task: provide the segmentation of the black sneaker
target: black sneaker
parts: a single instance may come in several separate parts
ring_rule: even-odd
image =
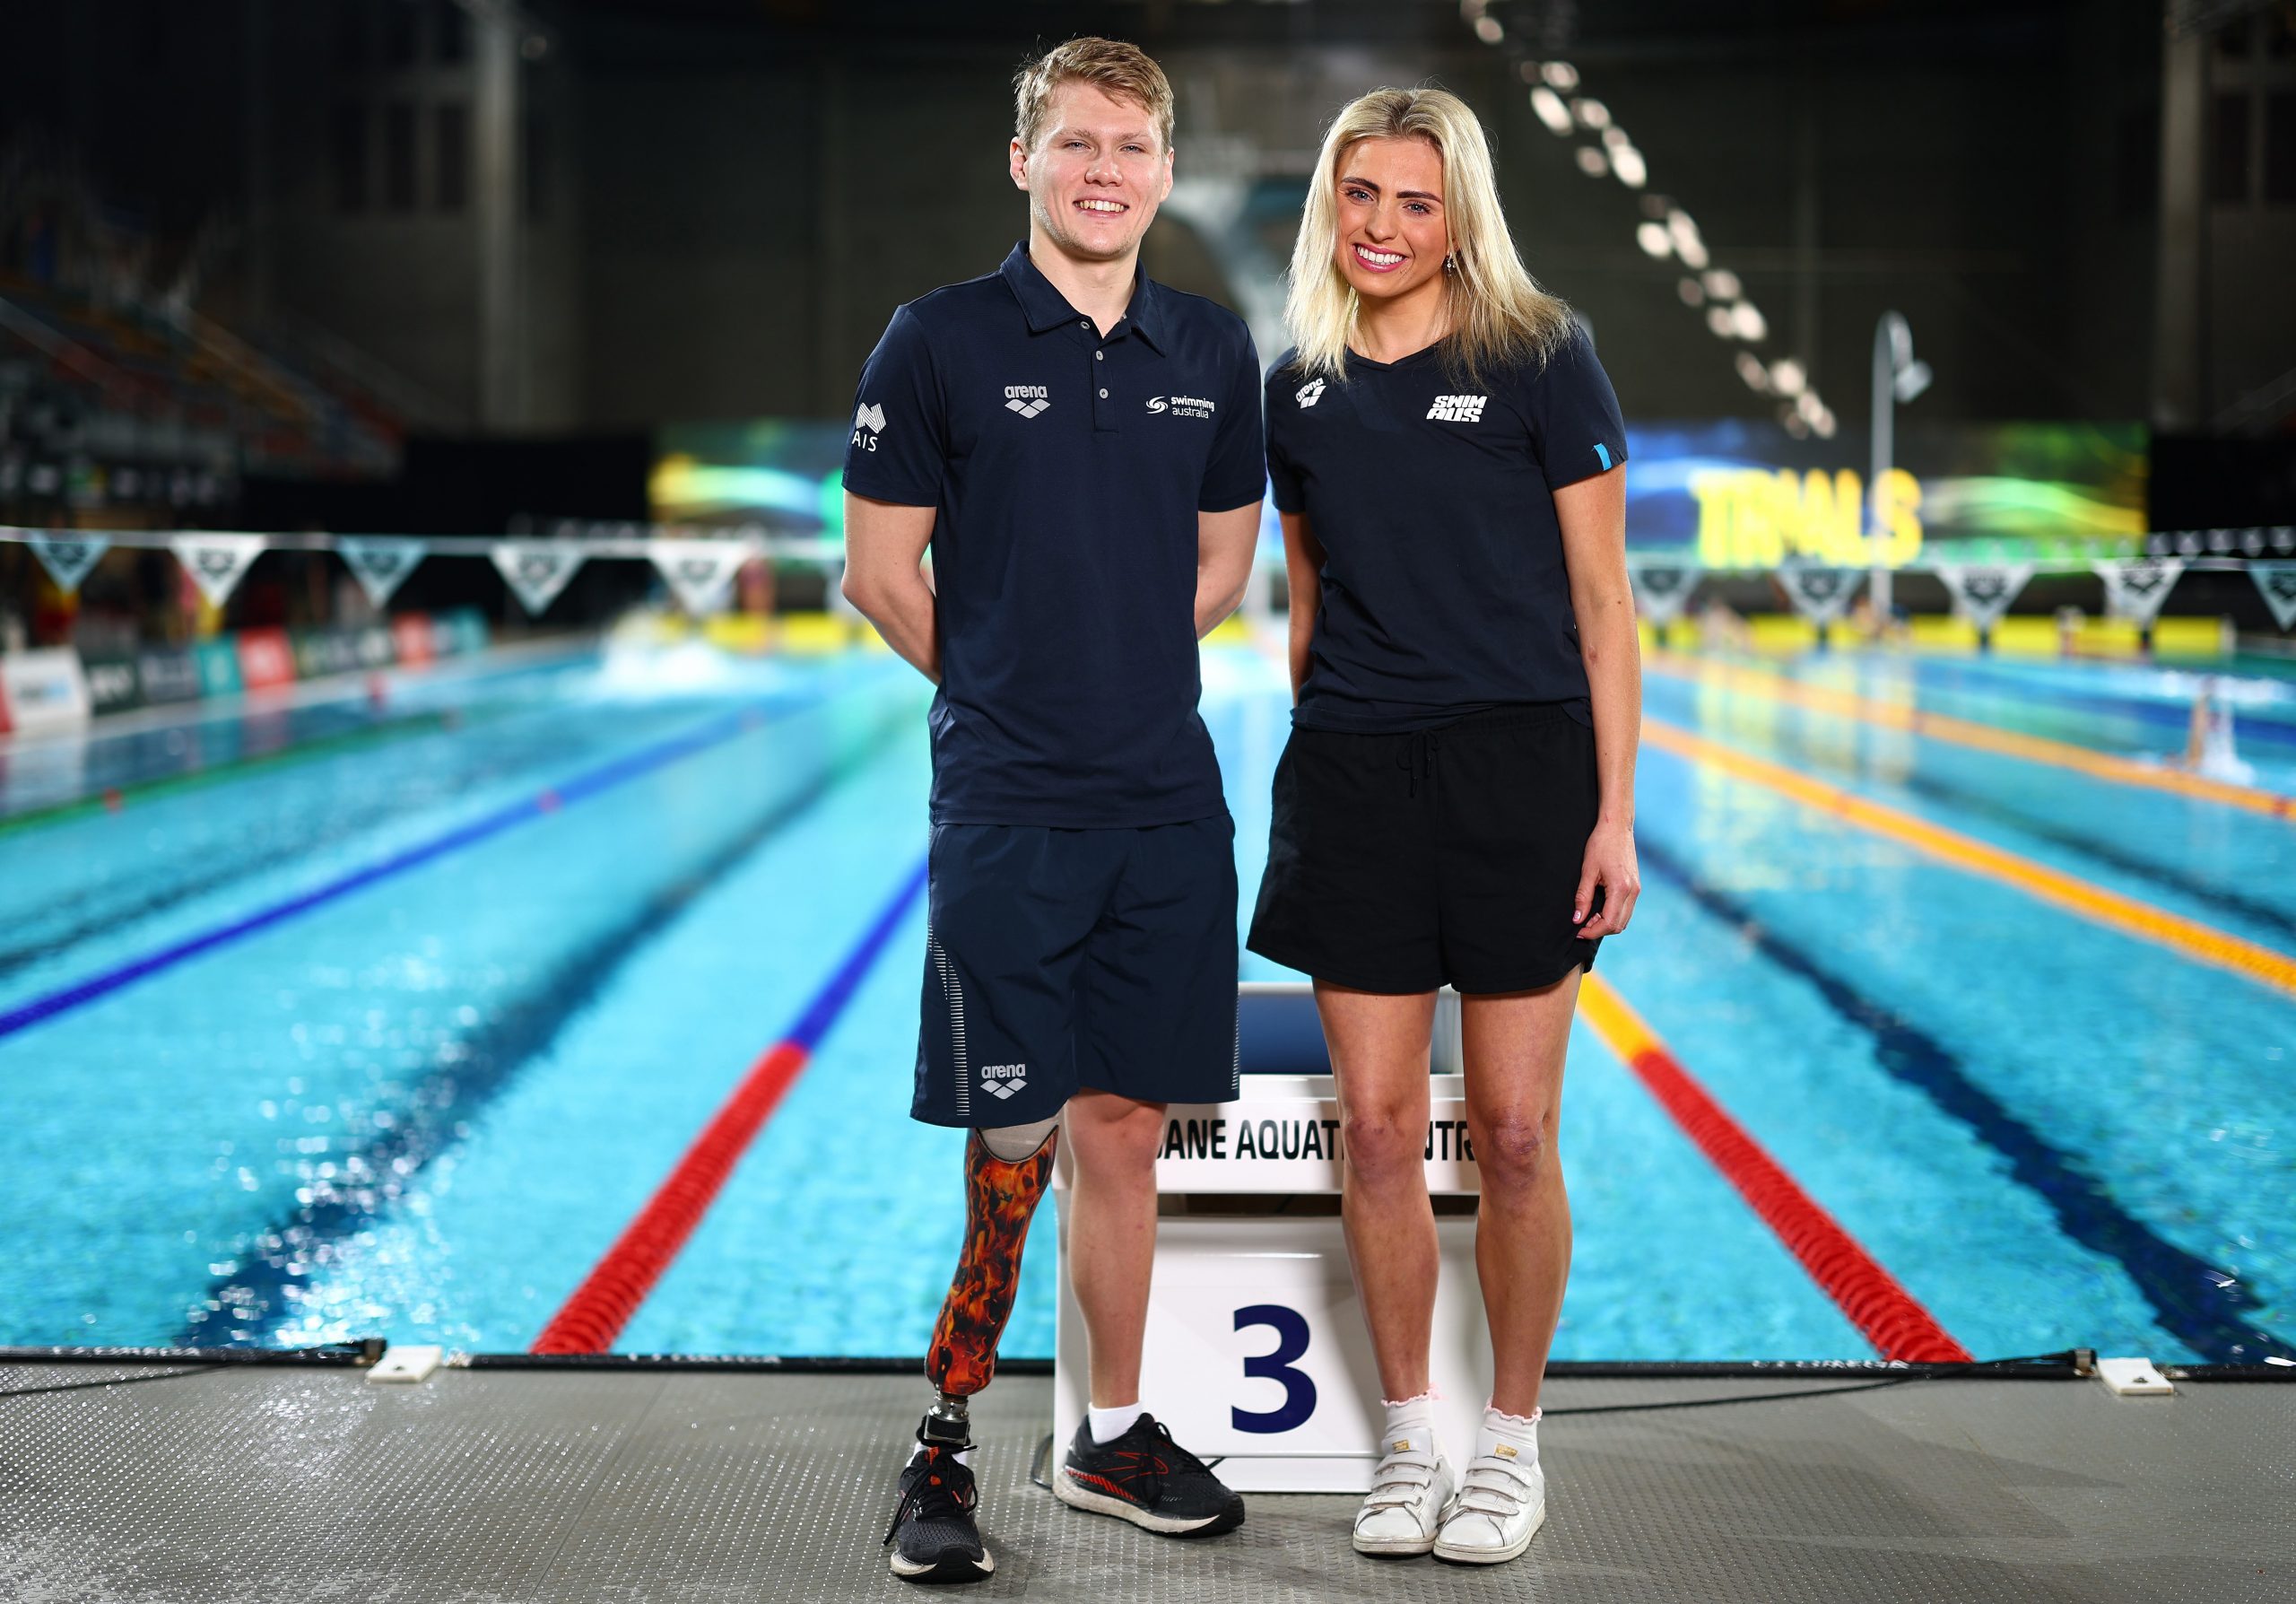
[[[1118,1516],[1152,1532],[1180,1537],[1205,1537],[1231,1531],[1243,1522],[1245,1502],[1216,1478],[1202,1461],[1174,1442],[1167,1428],[1145,1412],[1117,1440],[1102,1445],[1092,1439],[1089,1421],[1081,1424],[1053,1486],[1057,1497],[1074,1508]]]
[[[973,1515],[978,1501],[974,1476],[950,1448],[928,1445],[903,1469],[899,1484],[900,1500],[884,1542],[893,1547],[889,1560],[893,1575],[916,1582],[961,1582],[984,1579],[996,1568],[980,1538]]]

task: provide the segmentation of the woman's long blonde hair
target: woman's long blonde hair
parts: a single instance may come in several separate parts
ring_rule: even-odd
[[[1477,382],[1487,369],[1519,360],[1544,361],[1572,327],[1568,305],[1542,289],[1523,266],[1505,222],[1485,135],[1473,111],[1457,97],[1439,88],[1378,89],[1352,102],[1335,117],[1323,141],[1292,256],[1285,318],[1303,375],[1340,379],[1359,313],[1359,299],[1336,262],[1338,165],[1350,147],[1367,138],[1420,137],[1432,143],[1444,162],[1444,202],[1453,267],[1445,274],[1447,326],[1443,357],[1450,370]]]

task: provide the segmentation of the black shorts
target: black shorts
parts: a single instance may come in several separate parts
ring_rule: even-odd
[[[1238,1094],[1236,884],[1232,821],[1225,815],[1151,828],[1091,830],[944,824],[931,834],[928,938],[912,1118],[938,1125],[992,1129],[1049,1119],[1082,1087],[1107,1091],[1144,1102],[1229,1102]]]
[[[1425,992],[1448,983],[1465,994],[1539,989],[1594,962],[1599,941],[1580,940],[1570,916],[1600,802],[1594,733],[1562,705],[1504,706],[1412,734],[1363,735],[1294,727],[1275,773],[1268,860],[1247,945],[1251,951],[1318,979],[1355,989],[1390,994]]]

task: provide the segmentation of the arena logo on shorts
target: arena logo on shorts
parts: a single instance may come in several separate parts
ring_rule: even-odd
[[[1216,409],[1215,403],[1208,399],[1176,395],[1168,397],[1161,396],[1152,397],[1146,403],[1147,411],[1152,414],[1198,419],[1211,419]]]
[[[1435,397],[1426,416],[1428,420],[1475,423],[1480,421],[1488,397],[1480,395],[1448,395]]]
[[[1005,406],[1024,418],[1033,418],[1048,408],[1049,404],[1047,386],[1014,385],[1004,387]]]
[[[1001,1099],[1008,1099],[1025,1088],[1025,1063],[986,1065],[981,1068],[982,1090]]]
[[[1320,398],[1326,387],[1326,380],[1318,377],[1300,388],[1295,394],[1295,400],[1302,409],[1314,406]]]

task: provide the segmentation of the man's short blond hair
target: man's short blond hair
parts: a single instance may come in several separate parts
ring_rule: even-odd
[[[1091,83],[1111,97],[1132,100],[1151,113],[1162,149],[1171,149],[1175,97],[1163,70],[1147,53],[1129,43],[1096,37],[1083,37],[1067,41],[1023,65],[1014,77],[1016,135],[1025,150],[1034,153],[1046,132],[1052,98],[1061,85],[1076,81]]]

